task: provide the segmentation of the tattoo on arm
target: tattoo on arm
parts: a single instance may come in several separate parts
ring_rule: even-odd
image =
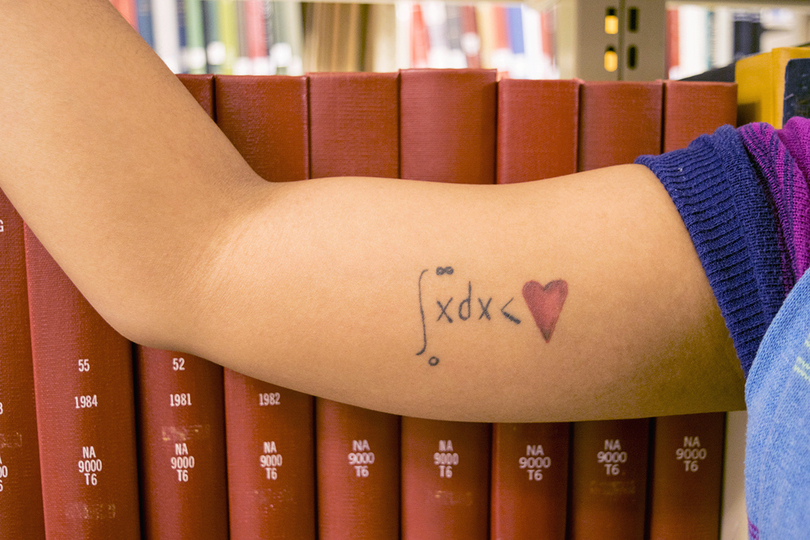
[[[550,282],[545,285],[533,280],[526,282],[522,288],[522,297],[544,341],[549,344],[568,294],[568,285],[565,280],[559,279]],[[477,319],[473,319],[473,283],[468,279],[466,295],[458,304],[457,315],[452,306],[454,297],[435,299],[439,310],[435,324],[450,324],[455,321],[464,322],[472,319],[478,321],[493,322],[489,311],[493,296],[476,296],[480,313]],[[423,295],[423,279],[430,269],[423,269],[418,278],[418,299],[422,326],[423,346],[415,355],[420,356],[428,350],[428,336]],[[519,305],[506,310],[514,300],[514,295],[499,309],[507,322],[518,326],[523,321],[515,314],[520,312]],[[453,266],[436,267],[436,276],[452,276],[454,272]],[[439,358],[431,355],[428,362],[432,366],[438,365]]]

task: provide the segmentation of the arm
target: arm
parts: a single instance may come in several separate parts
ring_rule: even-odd
[[[0,125],[0,183],[37,235],[99,312],[125,335],[144,344],[189,351],[247,374],[315,395],[406,415],[469,420],[547,420],[647,416],[741,407],[742,376],[717,305],[681,219],[657,179],[643,166],[621,166],[538,183],[509,186],[466,186],[351,178],[272,184],[259,180],[176,80],[104,0],[59,2],[59,6],[3,1],[0,34],[5,38],[0,104],[5,120]],[[541,292],[552,281],[565,281],[568,290],[563,303],[560,284]],[[449,265],[455,271],[436,275]]]

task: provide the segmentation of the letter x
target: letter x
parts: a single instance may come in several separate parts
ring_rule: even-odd
[[[448,322],[452,324],[453,321],[449,316],[446,311],[453,299],[452,297],[447,301],[446,305],[442,305],[442,303],[438,300],[437,299],[437,304],[438,304],[441,310],[441,312],[437,320],[437,323],[440,319],[441,321],[442,316],[446,317]]]
[[[481,298],[478,298],[478,301],[482,310],[482,312],[480,316],[479,315],[479,320],[486,316],[487,320],[491,320],[490,313],[489,315],[488,309],[491,302],[492,298],[489,298],[486,303],[486,304],[483,303]]]

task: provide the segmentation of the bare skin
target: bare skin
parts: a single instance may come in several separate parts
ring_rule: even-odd
[[[191,352],[247,374],[314,395],[408,416],[477,421],[539,421],[651,416],[742,408],[744,379],[717,304],[682,221],[658,180],[642,166],[620,166],[541,182],[510,186],[463,186],[380,179],[346,178],[275,184],[261,180],[157,58],[105,0],[65,0],[53,3],[0,0],[2,47],[0,110],[0,185],[46,247],[98,311],[122,334],[142,344]]]

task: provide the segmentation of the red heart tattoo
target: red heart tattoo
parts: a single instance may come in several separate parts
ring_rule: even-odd
[[[552,281],[544,286],[533,280],[525,283],[522,293],[525,301],[532,315],[546,342],[550,341],[568,293],[567,281],[561,280]]]

